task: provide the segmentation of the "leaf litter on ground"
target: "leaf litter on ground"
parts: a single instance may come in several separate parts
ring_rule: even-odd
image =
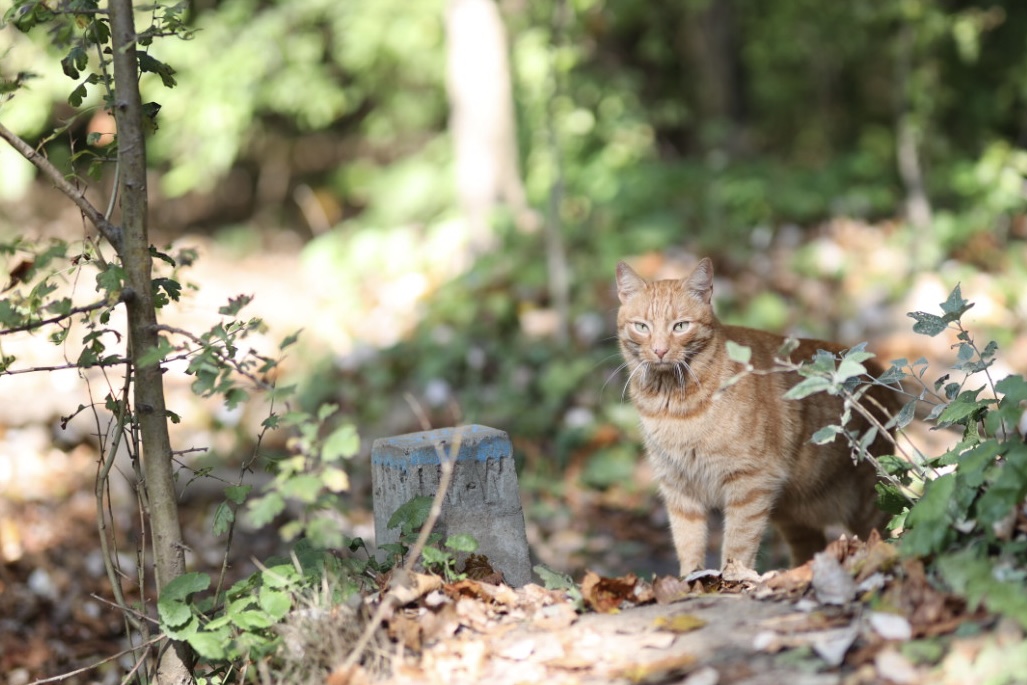
[[[697,682],[758,683],[770,673],[780,682],[909,683],[946,682],[942,669],[949,653],[967,654],[953,634],[964,626],[988,626],[989,617],[931,585],[920,561],[900,558],[894,546],[874,534],[868,542],[842,537],[804,566],[762,576],[759,580],[729,580],[717,571],[700,572],[684,578],[665,576],[646,581],[633,574],[610,578],[588,571],[578,585],[554,573],[556,590],[532,584],[519,588],[471,579],[447,583],[431,576],[405,581],[420,592],[388,616],[384,628],[395,650],[390,683],[488,683],[499,685],[527,682],[628,683],[667,682],[695,677]],[[1014,625],[1005,642],[1021,646],[1024,637]],[[991,654],[987,643],[972,653]],[[333,680],[334,685],[357,680]]]

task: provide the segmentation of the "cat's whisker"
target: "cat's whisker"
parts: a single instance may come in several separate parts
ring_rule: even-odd
[[[682,369],[683,362],[674,362],[674,368],[675,374],[678,380],[678,385],[684,385],[685,381],[684,375]]]
[[[688,374],[697,387],[700,391],[702,387],[699,379],[691,367],[687,362],[682,361],[680,363]]]
[[[624,386],[622,393],[622,402],[625,398],[632,379],[641,369],[644,380],[644,373],[645,375],[644,367],[644,363],[639,363],[631,372]]]
[[[601,387],[600,394],[602,394],[607,386],[620,372],[628,367],[628,365],[626,362],[621,364],[611,373],[607,376],[606,380]]]

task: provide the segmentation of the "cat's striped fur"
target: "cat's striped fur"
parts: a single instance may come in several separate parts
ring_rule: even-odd
[[[720,388],[740,367],[725,354],[728,339],[752,349],[751,362],[757,370],[769,370],[785,338],[768,332],[720,324],[711,305],[713,270],[710,260],[704,258],[687,279],[646,282],[622,261],[617,267],[619,341],[629,374],[629,395],[639,414],[647,451],[666,506],[682,575],[705,566],[708,511],[719,508],[725,514],[721,564],[752,568],[767,522],[773,522],[790,546],[794,564],[805,562],[826,545],[824,525],[839,523],[863,538],[888,520],[876,505],[874,467],[865,461],[854,465],[848,446],[840,439],[819,447],[809,440],[814,431],[840,420],[842,401],[823,392],[801,400],[784,400],[781,396],[800,379],[792,373],[750,374],[720,393]],[[801,340],[791,359],[809,359],[819,348],[839,353],[843,346],[815,340]],[[870,450],[877,455],[891,451],[880,436]],[[873,393],[886,407],[895,406],[889,392]],[[875,373],[880,372],[872,362],[865,363]]]

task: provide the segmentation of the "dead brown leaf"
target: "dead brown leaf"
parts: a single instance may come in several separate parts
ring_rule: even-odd
[[[654,596],[651,586],[638,578],[635,574],[631,573],[618,578],[602,577],[588,570],[581,584],[581,591],[585,603],[599,613],[611,613],[619,610],[624,605],[636,605],[648,603],[654,600]]]
[[[636,685],[651,682],[663,682],[671,678],[682,675],[696,664],[697,658],[690,654],[679,654],[651,661],[632,664],[617,667],[610,675],[617,678],[625,678]]]
[[[654,620],[653,624],[657,629],[667,631],[674,633],[686,633],[701,628],[706,625],[706,621],[698,617],[691,614],[677,614],[669,616],[659,616]]]
[[[657,603],[662,605],[674,603],[683,599],[691,594],[691,589],[687,583],[681,579],[673,576],[663,576],[654,580],[653,585],[653,589],[654,597]]]

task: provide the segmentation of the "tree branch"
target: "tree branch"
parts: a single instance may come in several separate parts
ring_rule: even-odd
[[[35,321],[31,321],[22,325],[6,329],[0,330],[0,336],[32,330],[50,324],[57,323],[74,315],[88,312],[105,307],[109,304],[107,300],[103,300],[95,303],[74,308],[69,311],[65,314],[55,316],[48,319],[43,319]]]
[[[82,212],[98,230],[105,239],[109,242],[120,252],[121,246],[121,229],[108,221],[100,211],[96,208],[85,198],[83,190],[71,184],[60,170],[24,140],[0,123],[0,137],[5,140],[26,159],[39,169],[58,189],[77,205]]]

